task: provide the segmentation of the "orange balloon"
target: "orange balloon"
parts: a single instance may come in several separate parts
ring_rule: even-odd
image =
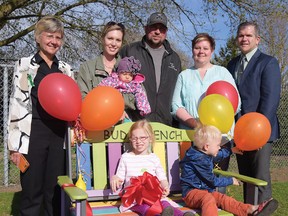
[[[256,112],[252,112],[244,115],[240,117],[238,121],[236,122],[234,130],[234,141],[236,145],[240,150],[247,151],[251,151],[256,150],[260,148],[267,143],[271,135],[271,126],[269,121],[265,115]]]
[[[116,124],[120,119],[124,111],[124,101],[123,97],[119,91],[111,87],[102,86],[98,86],[88,93],[84,99],[82,103],[82,107],[80,117],[81,123],[83,127],[87,130],[94,131],[104,130],[109,128]]]

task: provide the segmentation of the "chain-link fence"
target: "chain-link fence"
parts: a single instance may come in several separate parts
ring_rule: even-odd
[[[10,164],[9,159],[7,148],[7,137],[6,124],[8,116],[8,102],[11,89],[10,90],[11,85],[14,66],[13,64],[0,64],[0,79],[1,83],[0,88],[1,99],[0,110],[1,117],[0,118],[0,165],[0,187],[6,187],[15,185],[19,185],[19,171],[14,165]],[[287,108],[288,104],[288,89],[282,89],[281,99],[278,114],[280,122],[281,132],[281,138],[273,144],[273,151],[271,159],[271,167],[272,179],[275,181],[288,181],[288,177],[287,173],[288,169],[288,147],[287,149],[288,141],[288,112]],[[232,156],[230,163],[230,170],[237,171],[237,166],[235,156]]]
[[[9,97],[11,90],[12,77],[14,69],[14,64],[0,63],[0,83],[1,81],[0,90],[1,97],[0,112],[0,168],[1,169],[0,174],[1,179],[0,180],[0,186],[8,186],[12,185],[19,184],[19,172],[14,165],[10,166],[9,157],[9,153],[7,149],[7,133],[6,124],[8,120],[8,111]]]

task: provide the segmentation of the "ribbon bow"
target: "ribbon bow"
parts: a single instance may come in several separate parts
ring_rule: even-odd
[[[80,117],[78,117],[74,123],[73,130],[74,133],[73,142],[74,143],[80,144],[81,143],[86,139],[86,134],[85,136],[86,131],[83,127],[80,120]]]
[[[136,177],[132,177],[130,180],[131,185],[128,186],[121,191],[119,195],[122,197],[121,199],[123,206],[127,207],[134,203],[134,201],[139,205],[143,204],[145,203],[149,205],[150,207],[145,215],[151,216],[154,215],[159,214],[162,212],[163,208],[160,201],[163,191],[160,185],[160,183],[157,177],[152,175],[148,172],[144,172],[142,176]]]

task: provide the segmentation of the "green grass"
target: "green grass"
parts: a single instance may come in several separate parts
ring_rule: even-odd
[[[272,182],[273,198],[276,198],[274,199],[278,200],[279,204],[278,208],[273,215],[274,216],[282,216],[287,215],[288,209],[287,201],[288,187],[288,182],[274,182],[273,184]],[[233,197],[238,200],[243,201],[242,195],[242,191],[243,191],[241,186],[230,186],[229,188],[228,186],[227,193],[228,195]]]
[[[20,192],[12,193],[14,192],[8,192],[4,193],[0,193],[0,216],[17,215],[18,211],[18,206],[20,199]],[[273,192],[273,197],[278,200],[279,204],[279,206],[277,210],[273,215],[274,216],[280,216],[287,215],[288,209],[287,201],[288,187],[288,182],[275,182],[272,184]],[[227,190],[228,195],[233,197],[238,200],[242,200],[242,187],[236,186],[229,186]]]
[[[14,192],[9,192],[5,193],[0,193],[0,216],[6,216],[11,215],[15,216],[18,215],[18,205],[20,201],[20,192],[12,193]]]

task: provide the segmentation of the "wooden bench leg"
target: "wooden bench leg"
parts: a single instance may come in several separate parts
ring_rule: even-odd
[[[258,204],[258,200],[259,188],[257,186],[247,183],[246,184],[246,189],[247,193],[246,197],[245,201],[246,199],[246,203],[254,203],[252,204],[256,205]]]
[[[66,211],[65,207],[66,209],[66,207],[65,203],[66,205],[66,198],[65,200],[66,195],[63,189],[61,189],[61,216],[65,216],[66,214],[65,215]]]
[[[75,209],[76,213],[76,216],[86,216],[86,200],[80,200],[82,201],[78,201],[74,204],[76,205]]]

